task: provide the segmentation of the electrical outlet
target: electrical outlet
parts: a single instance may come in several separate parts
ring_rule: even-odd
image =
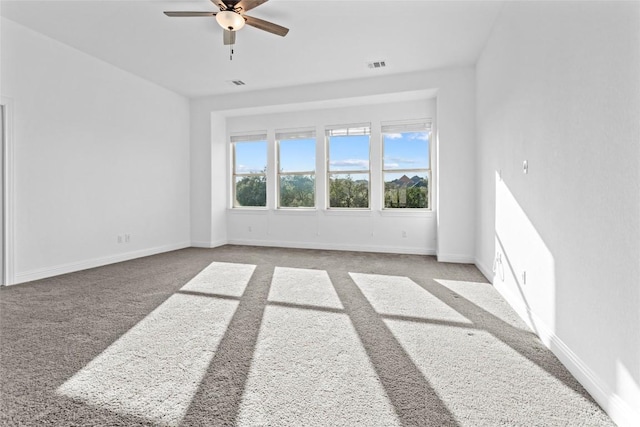
[[[403,238],[407,238],[407,232],[403,230],[402,232],[402,236]]]

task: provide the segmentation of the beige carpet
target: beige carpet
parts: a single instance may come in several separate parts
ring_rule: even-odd
[[[433,257],[229,246],[213,249],[186,249],[7,288],[0,290],[0,374],[2,379],[0,425],[42,425],[275,426],[607,426],[614,425],[577,382],[526,327],[473,266],[437,263]]]

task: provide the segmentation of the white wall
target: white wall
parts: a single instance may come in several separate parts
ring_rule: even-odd
[[[279,233],[277,237],[248,235],[247,221],[259,221],[260,215],[252,214],[228,214],[228,180],[214,181],[211,188],[209,176],[228,168],[228,154],[223,155],[219,145],[228,146],[228,140],[219,138],[227,132],[227,123],[220,123],[223,117],[248,116],[258,117],[278,113],[287,113],[277,117],[293,117],[292,113],[305,110],[310,113],[298,116],[295,123],[309,121],[304,119],[322,110],[349,107],[342,112],[356,118],[362,105],[415,100],[418,92],[422,98],[437,96],[438,163],[436,182],[438,198],[438,208],[436,216],[437,237],[436,248],[439,259],[447,261],[472,262],[475,258],[475,208],[474,191],[475,77],[473,68],[455,68],[451,69],[383,77],[250,92],[240,90],[235,96],[207,97],[191,101],[192,118],[191,135],[192,153],[197,152],[200,156],[192,164],[192,242],[202,246],[214,246],[229,241],[251,241],[262,240],[270,244],[307,242],[306,247],[331,247],[348,249],[347,242],[351,237],[342,239],[340,231],[347,227],[363,227],[368,220],[369,224],[360,233],[358,246],[364,249],[365,243],[373,250],[389,249],[415,252],[415,248],[420,247],[420,254],[434,250],[430,235],[417,229],[415,241],[409,242],[410,236],[399,241],[390,234],[400,232],[389,230],[389,241],[381,232],[376,236],[376,230],[381,230],[382,223],[375,223],[382,216],[376,212],[363,220],[324,212],[317,212],[315,219],[297,219],[299,228],[304,228],[313,220],[326,225],[323,237],[315,235],[296,238]],[[272,213],[265,217],[259,228],[273,230],[274,220],[279,224],[289,220],[290,214]],[[225,218],[229,218],[230,227],[228,231]],[[418,223],[416,218],[406,220]],[[212,120],[219,124],[212,127]],[[320,125],[314,120],[311,125]]]
[[[14,200],[14,282],[26,281],[189,245],[189,104],[186,99],[3,18],[1,29],[1,89],[3,99],[11,99],[13,111],[12,127]],[[130,243],[117,243],[117,235],[130,234]]]
[[[226,128],[229,134],[266,129],[272,156],[271,166],[275,165],[275,131],[279,129],[304,128],[314,128],[317,136],[316,172],[318,209],[314,211],[277,210],[275,198],[268,198],[268,210],[229,209],[227,219],[227,238],[230,243],[275,246],[352,250],[402,253],[435,254],[436,242],[436,212],[395,212],[381,210],[382,179],[380,169],[382,160],[380,127],[382,122],[412,119],[429,118],[435,121],[436,109],[435,98],[419,100],[337,108],[233,117],[227,119]],[[361,123],[371,123],[371,210],[344,211],[326,210],[326,165],[324,161],[325,143],[324,131],[326,125]],[[268,193],[276,194],[275,168],[270,167],[268,177]]]
[[[640,426],[640,2],[511,2],[506,4],[477,66],[478,190],[477,263],[493,283],[620,426]],[[491,273],[496,252],[499,258],[495,276]],[[528,160],[529,174],[523,174],[522,161]]]

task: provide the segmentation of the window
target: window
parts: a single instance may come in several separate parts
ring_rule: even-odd
[[[316,143],[314,130],[287,131],[276,131],[276,138],[278,149],[278,208],[302,208],[315,207],[315,177]]]
[[[430,147],[431,127],[430,122],[424,120],[418,122],[382,125],[383,154],[384,204],[384,208],[418,208],[427,209],[431,207],[430,198],[431,193],[430,188],[431,177],[430,158]]]
[[[370,152],[370,124],[327,127],[326,132],[328,149],[327,166],[329,194],[329,208],[368,208],[370,204],[369,200],[370,174],[369,168]]]
[[[267,149],[266,133],[256,135],[247,135],[231,136],[233,154],[233,207],[266,207],[266,187]]]

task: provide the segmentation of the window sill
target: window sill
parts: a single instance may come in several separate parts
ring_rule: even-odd
[[[236,208],[228,208],[227,210],[230,214],[249,215],[263,215],[273,213],[274,215],[291,216],[317,216],[320,212],[328,216],[369,217],[375,213],[383,217],[404,217],[435,218],[436,214],[435,210],[427,210],[406,208],[375,210],[364,208],[333,208],[329,209],[307,208],[284,208],[272,209],[261,207],[240,207]]]
[[[340,216],[369,216],[372,214],[372,210],[368,208],[331,208],[323,210],[326,215],[333,216],[331,215]]]
[[[266,207],[236,207],[234,208],[229,208],[226,210],[230,213],[235,214],[263,214],[269,211]]]

